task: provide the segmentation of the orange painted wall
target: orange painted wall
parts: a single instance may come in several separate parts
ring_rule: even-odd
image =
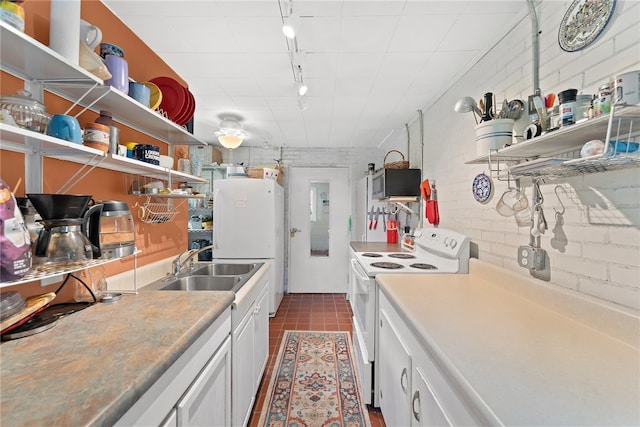
[[[138,257],[138,267],[178,254],[187,248],[187,205],[184,201],[179,209],[180,213],[173,222],[162,224],[145,224],[137,219],[135,205],[146,201],[145,197],[131,196],[127,194],[131,179],[120,172],[99,169],[95,169],[67,193],[72,194],[91,194],[95,200],[121,200],[127,202],[134,216],[137,246],[142,252]],[[129,67],[130,77],[135,80],[146,81],[157,76],[169,76],[188,86],[185,82],[144,43],[121,22],[104,4],[96,0],[82,0],[81,18],[101,28],[103,35],[103,41],[113,43],[123,48]],[[25,33],[48,45],[49,37],[49,0],[24,2],[25,14]],[[44,158],[43,192],[56,192],[81,165],[54,159]],[[0,175],[11,187],[21,181],[21,186],[15,190],[16,196],[24,196],[24,159],[23,154],[0,150]],[[119,125],[121,142],[131,141],[160,145],[162,154],[168,154],[167,145],[127,127]],[[10,95],[23,87],[23,81],[3,72],[0,76],[0,95]],[[44,103],[49,114],[65,113],[69,102],[45,91]],[[106,265],[107,276],[133,269],[133,256]],[[19,291],[25,295],[42,293],[42,288],[34,284],[30,286],[21,286]],[[88,111],[77,117],[82,125],[94,121],[98,114]],[[69,113],[75,115],[76,111]]]

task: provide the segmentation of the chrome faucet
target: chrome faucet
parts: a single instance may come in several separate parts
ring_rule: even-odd
[[[173,260],[172,265],[172,272],[173,276],[177,276],[181,271],[187,262],[189,262],[189,270],[193,269],[194,263],[194,257],[203,251],[216,248],[215,244],[210,245],[206,246],[196,249],[191,249],[184,252],[180,254]],[[183,261],[182,259],[186,254],[186,257]]]

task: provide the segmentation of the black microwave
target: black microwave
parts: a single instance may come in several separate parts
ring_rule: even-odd
[[[375,200],[382,200],[391,198],[420,197],[421,169],[381,169],[372,176],[372,198]]]

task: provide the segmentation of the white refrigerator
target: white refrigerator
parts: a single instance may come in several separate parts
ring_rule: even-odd
[[[274,179],[255,179],[242,177],[214,180],[213,235],[214,246],[212,258],[239,261],[261,261],[270,260],[272,264],[269,283],[269,308],[270,316],[274,316],[282,300],[284,291],[284,190]]]

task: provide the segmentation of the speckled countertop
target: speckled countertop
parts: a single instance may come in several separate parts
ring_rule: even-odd
[[[466,396],[466,400],[473,402],[492,424],[537,426],[640,425],[640,319],[637,312],[590,299],[494,266],[472,259],[470,263],[470,274],[419,275],[385,274],[377,276],[381,291],[387,296],[421,342],[434,361]]]
[[[52,329],[30,337],[4,342],[0,346],[0,426],[50,426],[111,425],[123,415],[129,408],[233,301],[233,292],[176,292],[143,292],[137,295],[124,295],[119,302],[108,304],[97,304],[61,319]]]

